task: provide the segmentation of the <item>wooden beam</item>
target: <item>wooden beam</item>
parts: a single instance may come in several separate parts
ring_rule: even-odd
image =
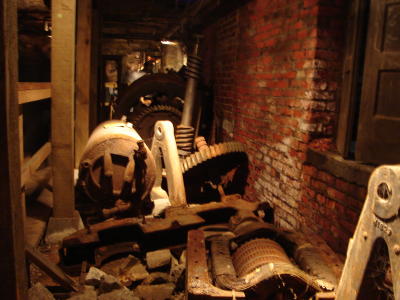
[[[22,167],[21,184],[23,186],[32,174],[37,171],[37,170],[42,164],[49,156],[51,152],[51,146],[50,142],[48,142],[42,146],[28,161],[24,163]]]
[[[0,127],[0,231],[2,242],[0,248],[0,272],[2,281],[0,287],[0,294],[3,299],[27,299],[26,288],[27,284],[24,249],[24,234],[22,204],[21,200],[20,171],[20,160],[18,115],[19,111],[16,86],[18,65],[17,60],[18,51],[17,42],[17,2],[12,0],[2,0],[0,4],[0,89],[1,96],[0,107],[0,119],[3,123]]]
[[[29,245],[26,245],[26,252],[27,258],[41,269],[51,278],[62,286],[75,292],[79,290],[78,285],[75,281],[62,270],[59,266],[52,262],[46,257]]]
[[[51,84],[48,82],[19,82],[17,83],[18,95],[18,103],[21,104],[46,99],[51,97]]]
[[[98,112],[99,86],[100,82],[99,78],[99,66],[102,60],[101,45],[101,37],[102,17],[97,7],[92,10],[92,34],[91,71],[91,82],[90,86],[91,90],[91,99],[93,99],[90,103],[90,114],[89,127],[91,133],[98,124]]]
[[[51,126],[53,181],[54,205],[53,214],[54,218],[73,218],[74,210],[74,179],[73,175],[74,165],[74,110],[75,88],[75,26],[76,4],[75,0],[54,0],[52,3],[52,33],[51,70],[52,92],[51,119]]]
[[[77,4],[77,33],[76,56],[76,101],[75,138],[75,164],[76,168],[78,165],[89,136],[90,109],[91,95],[90,91],[91,67],[91,53],[92,31],[92,0],[80,0]]]

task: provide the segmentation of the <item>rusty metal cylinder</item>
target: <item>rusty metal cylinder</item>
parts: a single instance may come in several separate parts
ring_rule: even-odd
[[[132,128],[132,124],[128,123],[123,120],[111,120],[100,124],[94,131],[90,137],[85,148],[80,162],[78,183],[77,184],[91,201],[92,205],[97,205],[100,210],[105,209],[109,212],[111,208],[116,208],[110,211],[120,211],[122,206],[126,210],[130,210],[133,206],[137,205],[148,196],[154,184],[155,178],[155,163],[150,151],[136,131]]]
[[[243,277],[260,267],[265,265],[281,263],[285,264],[292,265],[284,250],[279,244],[272,240],[264,238],[258,238],[249,241],[239,247],[234,253],[232,258],[234,267],[235,267],[238,277]]]

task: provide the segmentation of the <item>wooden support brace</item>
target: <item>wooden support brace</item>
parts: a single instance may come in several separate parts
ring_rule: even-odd
[[[19,109],[18,105],[16,84],[18,67],[17,62],[18,51],[17,42],[17,1],[9,0],[2,0],[0,4],[0,91],[1,95],[0,108],[0,119],[3,123],[0,127],[0,231],[2,242],[0,248],[0,271],[1,277],[0,294],[2,299],[27,299],[26,287],[27,281],[25,263],[23,213],[21,197],[20,170],[19,127],[18,121]]]

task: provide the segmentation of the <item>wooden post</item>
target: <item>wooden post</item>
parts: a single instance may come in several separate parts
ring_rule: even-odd
[[[0,294],[3,299],[27,299],[26,290],[27,286],[24,247],[24,234],[20,178],[20,160],[18,118],[19,107],[18,106],[16,86],[18,65],[17,60],[18,49],[17,44],[17,2],[12,0],[2,0],[0,4],[0,89],[1,96],[0,107],[0,119],[3,123],[0,127],[0,231],[2,242],[0,248],[0,272],[2,281],[0,285]]]
[[[75,136],[75,166],[78,167],[79,161],[89,136],[90,112],[91,101],[92,101],[97,99],[91,99],[91,71],[92,37],[92,0],[80,0],[77,4],[77,33],[76,56],[76,99]]]
[[[92,55],[91,68],[91,100],[90,105],[89,132],[93,131],[98,124],[98,116],[99,84],[100,80],[99,79],[99,66],[101,58],[101,34],[102,18],[98,8],[93,8],[92,13],[92,50],[91,57]]]
[[[53,218],[72,218],[74,213],[74,184],[73,180],[74,172],[74,130],[75,68],[75,34],[76,4],[76,0],[54,0],[52,3],[52,34],[51,69],[52,91],[51,120],[52,134],[51,132],[52,152],[53,182],[54,205],[53,212]]]

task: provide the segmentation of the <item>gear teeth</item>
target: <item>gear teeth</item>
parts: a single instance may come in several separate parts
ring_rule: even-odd
[[[193,164],[190,158],[190,156],[186,158],[186,161],[188,168],[189,169],[193,167]]]
[[[206,152],[207,157],[203,160],[205,161],[211,158],[212,157],[211,152],[211,151],[210,147],[207,147]]]
[[[176,108],[176,107],[168,105],[155,105],[149,107],[145,109],[131,120],[130,122],[132,123],[134,128],[138,126],[142,120],[143,118],[152,113],[157,112],[163,111],[172,113],[180,117],[183,113]]]
[[[215,145],[211,145],[213,146],[210,146],[211,158],[217,157],[216,156]]]
[[[194,154],[196,158],[197,164],[199,164],[203,161],[202,156],[200,152],[195,152]]]
[[[231,153],[238,152],[245,152],[245,147],[242,143],[238,142],[228,142],[224,143],[221,143],[205,147],[200,150],[181,160],[181,169],[183,174],[192,168],[200,164],[216,157]]]
[[[216,156],[220,156],[222,153],[221,154],[220,144],[216,144],[215,147],[215,152]]]
[[[196,166],[198,164],[197,159],[195,154],[193,154],[195,153],[191,154],[189,158],[192,163],[192,166]]]
[[[219,149],[220,147],[220,151],[222,155],[223,154],[227,153],[226,149],[228,148],[226,147],[227,145],[223,143],[221,143]]]
[[[189,169],[186,158],[185,157],[183,164],[185,171],[187,171]]]
[[[209,151],[209,147],[205,148],[203,148],[199,153],[201,157],[201,161],[206,161],[208,157],[208,156],[207,152]]]

